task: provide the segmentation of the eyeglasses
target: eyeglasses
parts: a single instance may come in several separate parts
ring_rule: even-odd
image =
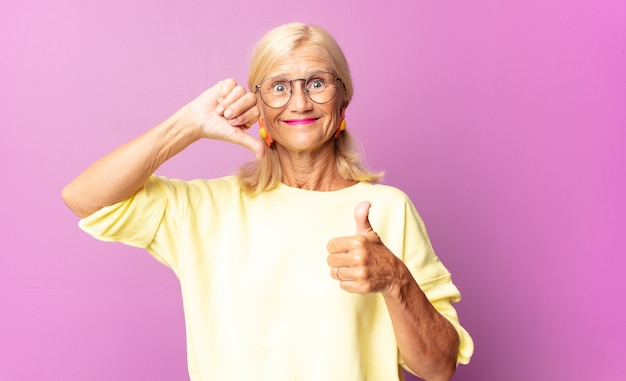
[[[278,77],[267,78],[255,87],[261,98],[266,105],[272,108],[280,108],[289,103],[293,93],[293,82],[302,81],[304,82],[303,90],[309,99],[315,103],[322,104],[329,102],[334,98],[337,92],[337,82],[342,80],[335,77],[332,73],[324,72],[317,72],[312,74],[307,78],[302,78],[290,80]]]

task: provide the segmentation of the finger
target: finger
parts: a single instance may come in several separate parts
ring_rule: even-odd
[[[360,252],[368,243],[368,239],[365,235],[355,234],[357,235],[342,237],[337,237],[330,240],[327,244],[327,251],[331,254],[337,254],[344,253],[344,254]]]
[[[237,81],[231,78],[227,78],[222,80],[217,83],[218,97],[218,99],[222,100],[227,97],[227,96],[232,90],[234,88],[237,86]]]
[[[372,232],[374,231],[369,221],[369,212],[371,205],[368,201],[363,201],[355,207],[354,216],[356,224],[356,228],[357,234]]]
[[[248,149],[253,152],[258,159],[262,158],[265,154],[265,145],[262,141],[258,139],[253,137],[245,132],[241,129],[240,129],[234,133],[231,140],[233,143],[238,144]]]
[[[355,263],[353,259],[352,261],[351,255],[347,253],[338,253],[334,254],[329,254],[327,257],[327,264],[331,267],[338,267],[345,266],[347,267],[355,265]]]
[[[347,253],[350,249],[349,241],[348,241],[347,237],[338,237],[330,240],[327,244],[327,251],[331,254]]]
[[[222,105],[222,103],[231,91],[237,86],[237,82],[233,78],[228,78],[218,82],[212,89],[215,93],[215,98],[217,102],[215,109],[218,115],[223,116],[224,111],[227,106]]]
[[[241,107],[251,103],[251,98],[254,98],[254,102],[252,105],[256,104],[256,97],[252,94],[247,93],[245,89],[241,85],[236,85],[224,96],[218,100],[218,106],[217,111],[223,115],[227,119],[229,119],[238,116],[242,112]],[[244,102],[240,102],[241,98],[249,94],[253,97],[247,96]],[[233,107],[233,105],[237,105],[238,103],[238,107]]]
[[[234,126],[249,128],[259,119],[260,112],[256,104],[256,97],[252,93],[247,93],[232,104],[224,111],[224,117],[228,119],[229,123]]]
[[[349,273],[350,269],[347,267],[337,266],[339,267],[331,267],[330,272],[331,277],[336,280],[343,281],[351,281],[352,279]]]

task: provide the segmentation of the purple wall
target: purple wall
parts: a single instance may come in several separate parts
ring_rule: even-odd
[[[215,82],[229,75],[244,80],[251,44],[272,26],[295,20],[320,24],[333,32],[347,53],[354,75],[356,95],[347,115],[348,127],[364,143],[370,167],[387,171],[386,182],[406,190],[425,219],[437,253],[452,271],[465,299],[457,305],[463,322],[477,342],[472,364],[460,367],[454,380],[621,380],[621,360],[626,356],[624,318],[626,286],[620,275],[626,267],[625,149],[626,105],[626,3],[617,1],[405,1],[388,8],[382,2],[322,0],[313,3],[273,0],[263,2],[139,1],[32,0],[0,5],[0,166],[2,181],[0,296],[0,380],[183,380],[186,376],[183,317],[176,277],[139,249],[97,242],[77,229],[77,219],[61,204],[60,191],[80,170],[109,150],[151,127]],[[184,178],[221,176],[253,156],[243,149],[213,142],[200,142],[164,166],[159,173]]]

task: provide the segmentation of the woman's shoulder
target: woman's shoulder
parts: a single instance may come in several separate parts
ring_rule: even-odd
[[[200,178],[188,180],[153,174],[146,185],[147,188],[154,187],[159,189],[167,194],[176,195],[181,195],[185,194],[192,198],[217,197],[240,195],[241,189],[237,177],[233,175],[210,179],[202,179]]]
[[[204,187],[218,190],[221,189],[229,190],[240,189],[240,185],[237,176],[231,175],[222,177],[207,179],[195,179],[188,181],[189,186],[200,187]]]
[[[155,174],[151,176],[148,182],[150,184],[167,187],[186,188],[191,188],[195,187],[200,188],[228,188],[230,189],[235,188],[239,188],[238,180],[236,176],[232,175],[216,178],[204,179],[206,178],[198,178],[189,180]]]
[[[366,184],[365,189],[372,195],[378,198],[386,199],[390,201],[403,202],[411,202],[409,196],[402,190],[394,186],[380,183],[374,184]]]

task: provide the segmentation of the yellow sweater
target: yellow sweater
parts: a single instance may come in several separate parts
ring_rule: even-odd
[[[126,200],[105,208],[80,221],[81,228],[100,240],[121,242],[146,249],[157,259],[172,269],[180,280],[185,316],[189,374],[192,381],[258,380],[285,381],[304,380],[385,381],[402,379],[398,364],[402,365],[390,319],[382,296],[378,294],[362,295],[346,293],[330,275],[326,246],[331,238],[355,234],[354,208],[361,201],[371,201],[370,222],[386,246],[404,261],[436,309],[452,322],[462,339],[457,362],[467,363],[473,350],[471,338],[461,326],[451,303],[460,299],[460,294],[451,281],[450,274],[434,254],[422,221],[405,193],[389,186],[360,183],[342,190],[330,192],[314,192],[283,186],[255,197],[246,196],[240,189],[235,176],[212,180],[182,181],[153,176],[138,193]]]

